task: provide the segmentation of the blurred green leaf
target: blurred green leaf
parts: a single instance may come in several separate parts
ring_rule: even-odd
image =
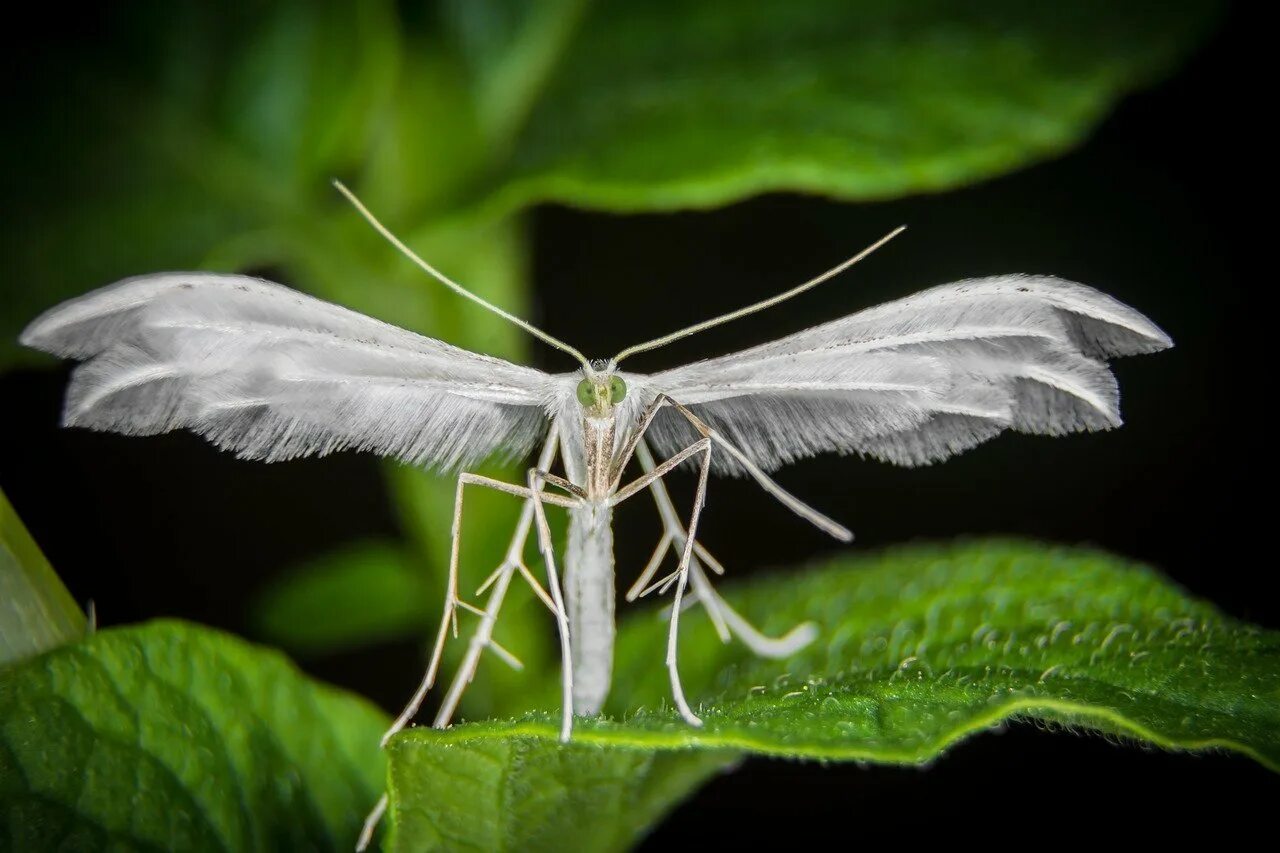
[[[2,490],[0,490],[0,667],[82,638],[86,629],[85,616],[26,529]]]
[[[818,623],[819,640],[784,663],[755,659],[738,644],[722,645],[702,616],[682,623],[680,671],[703,728],[690,728],[665,703],[669,692],[662,663],[666,625],[651,612],[630,620],[620,634],[610,709],[618,718],[577,719],[571,747],[557,744],[558,714],[537,711],[521,719],[464,724],[442,731],[418,727],[390,743],[394,849],[618,850],[632,841],[645,822],[619,816],[619,803],[642,802],[642,816],[655,817],[736,752],[803,758],[918,765],[935,759],[952,744],[1008,719],[1035,720],[1062,727],[1098,731],[1168,749],[1235,751],[1280,771],[1280,634],[1237,622],[1182,593],[1151,570],[1096,552],[996,541],[941,547],[907,547],[871,557],[841,559],[822,569],[740,584],[727,599],[769,633],[779,634],[807,619]]]
[[[526,118],[573,37],[584,13],[591,5],[590,0],[545,0],[529,3],[518,0],[442,0],[442,22],[450,32],[469,74],[478,123],[495,153],[505,152],[513,134]]]
[[[355,544],[326,554],[272,581],[259,595],[253,607],[253,620],[258,636],[298,653],[315,653],[357,647],[381,641],[425,634],[432,617],[439,618],[439,611],[431,606],[435,596],[426,589],[424,573],[402,546],[385,542]]]
[[[225,139],[274,180],[299,189],[330,170],[347,170],[365,161],[381,115],[389,106],[401,57],[401,40],[394,5],[382,0],[351,5],[293,2],[267,3],[242,22],[252,27],[252,38],[234,41],[215,55],[205,54],[204,86],[210,98],[216,125],[225,129]],[[225,10],[217,12],[225,20]]]
[[[13,850],[137,849],[194,851],[352,849],[365,813],[381,794],[385,762],[376,744],[389,721],[364,700],[306,679],[282,656],[210,629],[162,620],[139,627],[102,631],[80,644],[68,646],[0,672],[0,835]]]
[[[788,189],[859,201],[946,189],[1007,172],[1054,155],[1079,142],[1122,96],[1162,75],[1205,33],[1219,5],[1211,0],[1032,4],[1015,0],[975,3],[959,0],[904,3],[887,0],[793,0],[631,3],[603,0],[592,5],[573,35],[502,167],[493,174],[488,204],[503,211],[546,200],[617,211],[716,206],[758,193]]]

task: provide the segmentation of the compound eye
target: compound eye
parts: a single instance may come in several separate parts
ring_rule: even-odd
[[[620,376],[611,376],[610,383],[610,398],[613,405],[621,403],[626,396],[627,392],[627,388],[625,383]]]
[[[588,407],[595,405],[595,397],[593,384],[589,379],[584,379],[578,383],[576,390],[576,396],[581,405]]]

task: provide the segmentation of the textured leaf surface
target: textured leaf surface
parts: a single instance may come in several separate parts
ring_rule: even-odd
[[[305,679],[285,658],[217,632],[177,622],[154,622],[140,627],[102,631],[85,641],[0,671],[0,848],[26,851],[87,849],[250,850],[351,849],[365,813],[383,789],[384,762],[376,746],[387,719],[364,701]]]
[[[769,190],[798,190],[851,199],[881,198],[951,187],[996,175],[1058,153],[1080,140],[1121,96],[1161,74],[1204,31],[1217,5],[1213,1],[1037,4],[1004,0],[976,4],[960,0],[902,3],[891,0],[839,0],[687,3],[674,0],[640,3],[602,0],[591,7],[575,30],[494,184],[501,208],[545,199],[616,210],[711,206]],[[561,4],[566,16],[579,14],[575,4]],[[509,22],[493,14],[495,30]]]
[[[1014,717],[1097,731],[1173,749],[1219,748],[1243,753],[1273,768],[1280,768],[1280,634],[1232,621],[1168,584],[1153,571],[1099,553],[1004,542],[978,542],[950,547],[917,547],[838,561],[830,567],[741,585],[728,599],[772,633],[809,618],[821,627],[818,642],[788,662],[772,663],[753,659],[737,645],[721,646],[704,617],[689,618],[682,638],[681,673],[704,728],[691,729],[664,707],[663,624],[650,613],[636,617],[621,632],[611,719],[578,721],[571,749],[558,749],[554,714],[534,713],[518,720],[460,725],[448,730],[415,729],[393,741],[391,774],[398,849],[553,849],[555,842],[608,851],[624,845],[619,836],[572,836],[571,814],[591,814],[580,780],[591,779],[590,789],[669,807],[688,785],[736,751],[782,756],[904,764],[927,763],[962,738]],[[435,795],[450,785],[465,786],[475,808],[491,809],[515,792],[537,792],[540,809],[496,827],[462,822]],[[663,755],[662,780],[681,776],[685,784],[658,791],[637,768]],[[558,837],[544,835],[544,820],[556,824]]]
[[[388,846],[391,850],[510,851],[543,850],[605,851],[627,849],[671,807],[692,792],[709,775],[731,764],[738,756],[730,750],[672,752],[605,748],[589,743],[560,744],[554,740],[501,736],[415,750],[397,749],[391,786],[396,800],[395,822]]]
[[[87,626],[85,617],[28,532],[4,493],[0,490],[0,666],[81,639]]]

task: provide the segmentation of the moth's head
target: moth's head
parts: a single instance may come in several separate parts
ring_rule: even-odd
[[[627,386],[623,379],[615,372],[616,368],[612,362],[593,362],[583,370],[583,377],[576,386],[576,398],[585,415],[593,417],[608,417],[614,408],[626,398]]]

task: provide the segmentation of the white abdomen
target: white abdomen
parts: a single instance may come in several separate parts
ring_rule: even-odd
[[[601,711],[610,688],[614,640],[615,590],[611,508],[587,505],[569,510],[569,528],[564,571],[565,599],[570,629],[573,682],[573,711],[580,715],[596,715]]]

